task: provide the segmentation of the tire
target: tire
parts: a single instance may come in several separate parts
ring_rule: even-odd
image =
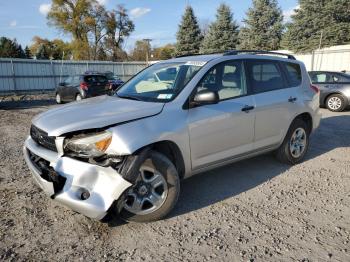
[[[82,94],[77,94],[75,98],[76,101],[81,101],[83,99],[81,95]]]
[[[56,101],[57,104],[62,104],[62,100],[60,94],[58,93],[57,92],[55,97]]]
[[[132,187],[127,190],[119,200],[118,204],[121,208],[119,215],[124,221],[141,222],[148,222],[162,219],[173,209],[178,199],[180,191],[180,181],[178,173],[172,162],[162,154],[155,151],[150,150],[142,164],[135,170],[139,170]],[[141,191],[144,182],[143,178],[148,171],[153,169],[154,176],[149,174],[149,181],[163,181],[161,186],[147,190],[147,193]],[[135,196],[139,199],[142,199],[139,203],[143,202],[142,209],[137,212],[133,211]],[[154,201],[154,202],[159,204],[151,207],[151,203],[146,199],[152,199],[151,196],[157,189],[157,198],[152,198],[155,199],[162,199],[160,202]],[[163,191],[158,189],[163,188]]]
[[[276,157],[280,162],[292,165],[296,164],[302,161],[304,157],[307,152],[309,145],[309,141],[310,131],[306,122],[301,119],[296,118],[292,123],[283,142],[280,146],[275,153]],[[298,136],[303,137],[303,139],[297,139]],[[300,151],[298,155],[298,147]]]
[[[328,110],[335,112],[341,112],[345,109],[346,105],[345,100],[343,96],[339,94],[333,94],[328,97],[327,96],[326,102],[326,106]]]

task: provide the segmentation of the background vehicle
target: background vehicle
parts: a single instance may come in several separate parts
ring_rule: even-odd
[[[56,90],[56,101],[58,104],[69,101],[74,101],[74,100],[78,101],[87,98],[101,95],[108,94],[110,87],[109,83],[107,79],[104,75],[98,74],[86,74],[82,75],[77,75],[68,77],[64,82],[60,83]]]
[[[116,75],[112,72],[108,71],[102,73],[107,79],[110,84],[111,91],[115,91],[117,88],[123,84],[124,84],[124,80],[123,82],[120,77]]]
[[[118,89],[115,95],[90,99],[82,103],[76,103],[43,113],[33,120],[30,135],[25,143],[24,153],[26,161],[36,180],[50,197],[89,217],[100,219],[112,210],[128,221],[140,222],[161,219],[171,211],[177,201],[180,191],[180,180],[201,172],[264,153],[273,152],[280,161],[289,164],[295,164],[302,161],[308,149],[310,134],[320,123],[318,88],[312,85],[304,65],[288,54],[288,59],[276,57],[276,53],[259,51],[233,51],[223,54],[182,57],[160,62],[149,67],[142,71]]]
[[[350,75],[340,72],[318,71],[311,71],[309,73],[312,83],[316,85],[320,88],[320,107],[327,107],[329,110],[339,112],[344,110],[349,105],[350,101]]]

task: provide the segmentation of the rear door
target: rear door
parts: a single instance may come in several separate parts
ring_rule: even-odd
[[[298,89],[301,88],[301,70],[299,64],[289,63],[286,64],[278,61],[260,59],[258,60],[247,60],[247,67],[248,75],[250,86],[254,95],[255,109],[255,126],[254,149],[261,150],[278,145],[283,140],[284,136],[288,129],[293,118],[298,112]],[[287,74],[294,74],[294,80],[287,77]]]
[[[94,96],[103,95],[107,93],[108,91],[109,85],[108,81],[106,77],[102,75],[88,75],[90,76],[85,76],[85,81],[88,85],[88,92],[90,96]]]

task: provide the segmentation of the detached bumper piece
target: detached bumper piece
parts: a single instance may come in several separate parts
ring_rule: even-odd
[[[34,179],[37,183],[50,197],[75,211],[94,219],[101,219],[106,215],[108,210],[115,200],[117,200],[127,188],[131,186],[129,182],[123,179],[121,175],[114,169],[110,167],[103,167],[80,161],[72,158],[59,156],[58,154],[39,145],[30,137],[25,141],[24,153],[25,159],[33,174]]]

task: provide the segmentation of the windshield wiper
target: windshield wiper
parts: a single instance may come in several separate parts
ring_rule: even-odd
[[[118,97],[126,99],[134,100],[139,101],[143,101],[143,100],[137,97],[128,95],[122,95],[124,96],[117,94]]]

